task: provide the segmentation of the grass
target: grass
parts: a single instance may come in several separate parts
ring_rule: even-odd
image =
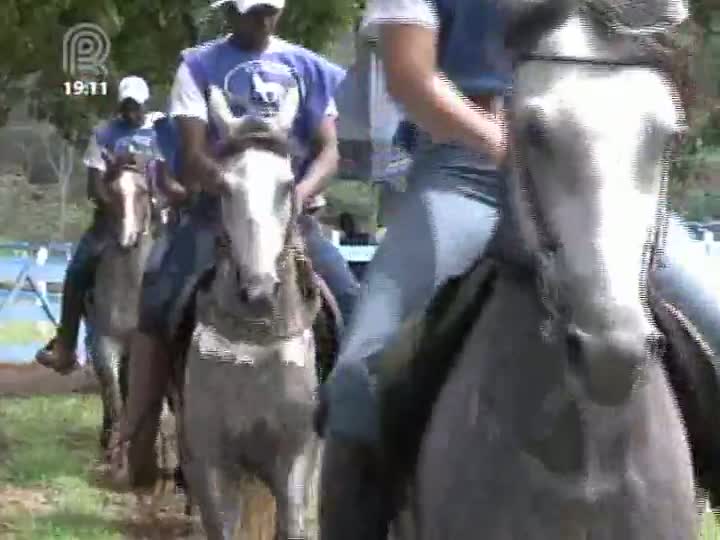
[[[179,538],[175,524],[172,531],[159,522],[143,523],[132,515],[133,498],[104,489],[96,484],[97,434],[100,418],[100,404],[97,396],[77,396],[73,395],[19,399],[0,398],[0,511],[0,540],[117,540],[131,538]],[[720,540],[720,529],[713,515],[706,514],[700,540]]]
[[[31,399],[0,399],[0,425],[3,431],[3,441],[0,445],[0,454],[5,454],[0,464],[0,538],[11,540],[88,539],[105,540],[125,538],[117,514],[111,511],[120,501],[121,496],[93,486],[93,465],[96,461],[100,405],[97,396],[66,396],[62,397],[35,397]]]
[[[708,513],[704,516],[700,534],[700,540],[720,540],[720,526],[718,523],[718,514],[714,513],[712,514]]]
[[[4,345],[27,345],[35,343],[48,341],[55,334],[55,327],[50,321],[2,321],[0,324],[0,347]]]

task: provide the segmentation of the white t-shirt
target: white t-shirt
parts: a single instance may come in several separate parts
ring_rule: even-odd
[[[100,170],[101,172],[105,172],[106,168],[105,160],[103,158],[103,149],[98,142],[94,132],[90,140],[87,148],[83,157],[83,162],[86,167]],[[161,112],[154,111],[146,113],[145,117],[145,121],[142,128],[147,129],[153,126],[154,122],[159,118],[165,115]],[[162,160],[162,157],[157,158]]]
[[[370,39],[378,39],[378,26],[384,24],[407,24],[416,25],[435,30],[439,28],[439,20],[433,3],[429,0],[369,0],[360,29],[361,33]]]

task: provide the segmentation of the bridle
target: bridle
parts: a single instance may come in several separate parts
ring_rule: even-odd
[[[534,276],[539,297],[547,316],[541,327],[541,334],[547,342],[556,342],[561,339],[567,343],[573,327],[572,311],[569,303],[563,298],[561,286],[556,279],[556,262],[561,243],[552,230],[542,211],[536,183],[523,153],[525,143],[515,144],[521,152],[514,163],[506,162],[507,176],[517,183],[515,189],[523,193],[522,197],[534,220],[534,230],[538,243],[537,247],[531,250],[534,267]],[[587,58],[564,55],[550,55],[534,53],[525,53],[517,56],[515,63],[538,62],[561,63],[580,65],[590,65],[609,68],[636,67],[661,68],[659,62],[648,55],[616,59],[603,59]],[[622,22],[615,10],[601,11],[592,0],[585,0],[581,9],[585,9],[592,19],[605,25],[611,32],[635,38],[644,45],[652,47],[653,41],[649,38],[659,32],[667,32],[667,27],[660,25],[639,29],[631,28]],[[648,256],[648,270],[656,260],[658,242],[664,233],[667,215],[666,205],[659,205],[656,226],[648,239],[651,246],[655,246]],[[666,150],[664,174],[661,180],[660,195],[667,193],[669,178],[669,160],[673,150],[669,146]],[[515,175],[509,172],[514,166],[517,170]],[[508,95],[510,102],[513,95]]]
[[[223,309],[223,315],[232,323],[234,339],[258,345],[271,345],[283,341],[287,341],[303,335],[314,319],[315,315],[320,308],[318,291],[313,288],[310,290],[301,290],[301,296],[309,302],[303,324],[296,325],[290,324],[281,315],[268,318],[250,319],[247,313],[239,314]],[[300,210],[297,206],[294,192],[291,192],[291,217],[284,232],[283,249],[276,263],[279,274],[283,274],[285,267],[306,256],[303,249],[296,244],[297,226],[296,220],[300,215]],[[291,154],[286,141],[261,134],[251,134],[248,138],[243,137],[230,142],[230,146],[225,148],[228,154],[253,148],[273,152],[282,157],[290,158]],[[216,238],[216,253],[219,260],[232,261],[231,238],[223,226]],[[297,272],[304,272],[302,268],[298,267]],[[298,279],[303,284],[303,278]],[[210,271],[208,276],[214,273]]]

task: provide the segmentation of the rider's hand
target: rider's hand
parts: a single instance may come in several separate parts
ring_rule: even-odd
[[[295,187],[295,208],[297,209],[297,213],[299,214],[303,213],[304,210],[310,197],[302,182],[299,182]]]
[[[508,132],[504,111],[494,115],[492,126],[485,134],[485,142],[483,150],[499,165],[503,164],[507,156],[508,150]]]
[[[216,161],[209,157],[205,157],[202,161],[201,175],[202,179],[199,186],[204,190],[212,194],[219,195],[226,193],[228,188],[227,183],[224,178],[224,175],[221,167]]]

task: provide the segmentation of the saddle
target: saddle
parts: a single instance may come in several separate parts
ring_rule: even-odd
[[[408,321],[393,344],[386,350],[379,379],[383,444],[387,470],[393,471],[392,486],[401,498],[414,473],[422,438],[435,402],[451,371],[465,339],[480,316],[492,293],[497,280],[508,272],[517,272],[517,268],[507,265],[505,261],[491,253],[480,260],[464,275],[450,281],[439,292],[427,310]],[[651,282],[649,294],[650,307],[658,327],[667,338],[667,346],[662,359],[671,385],[678,402],[688,435],[698,484],[709,493],[711,501],[720,502],[720,385],[720,360],[709,348],[693,325],[677,308],[666,302],[656,293]]]

